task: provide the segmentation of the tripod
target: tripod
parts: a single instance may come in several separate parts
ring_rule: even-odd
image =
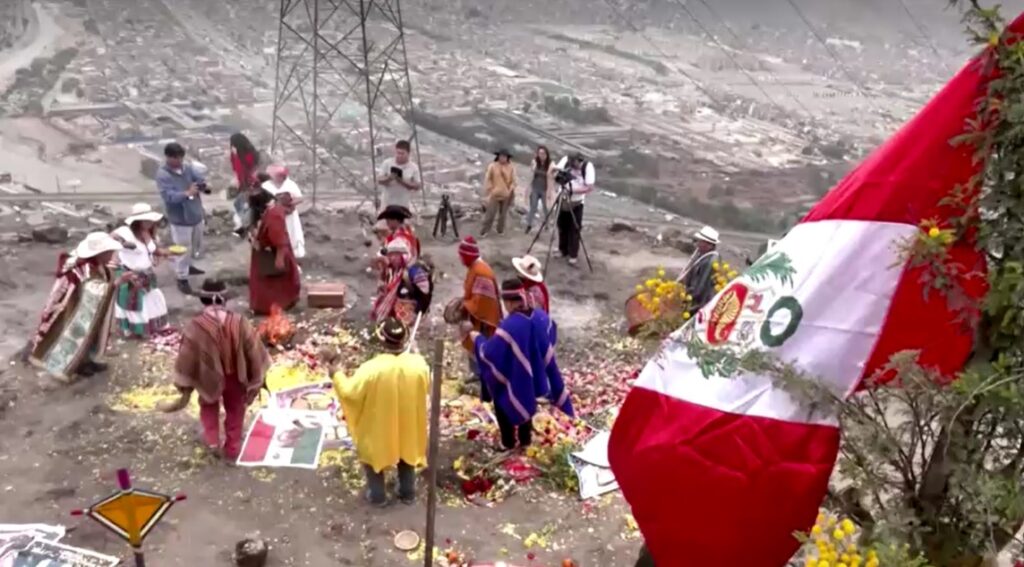
[[[571,209],[571,203],[572,189],[566,184],[561,184],[554,203],[545,216],[526,253],[530,253],[548,224],[552,215],[556,211],[561,211],[563,203],[567,206],[567,210]],[[573,224],[573,228],[578,236],[590,272],[593,273],[593,268],[582,233],[580,225],[575,216],[570,213]],[[549,239],[549,248],[544,262],[545,270],[549,263],[552,251],[554,237],[558,230],[556,226],[551,232]]]
[[[450,195],[447,193],[442,194],[441,202],[435,220],[433,231],[433,237],[437,240],[439,231],[442,236],[446,236],[448,223],[450,221],[454,235],[457,239],[459,236],[456,219],[453,208],[450,201]]]

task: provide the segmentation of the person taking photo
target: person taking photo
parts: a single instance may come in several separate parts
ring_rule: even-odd
[[[378,183],[383,186],[381,210],[390,206],[399,206],[411,211],[411,194],[421,188],[421,178],[419,168],[410,158],[411,144],[405,140],[401,140],[396,143],[394,157],[384,160],[381,166],[378,179]]]
[[[593,192],[595,183],[595,167],[581,153],[577,152],[561,159],[556,166],[557,170],[568,171],[572,178],[565,186],[570,192],[561,203],[557,219],[557,227],[559,235],[559,252],[562,257],[568,258],[569,264],[575,266],[577,262],[581,239],[580,231],[582,231],[584,202],[587,195]]]

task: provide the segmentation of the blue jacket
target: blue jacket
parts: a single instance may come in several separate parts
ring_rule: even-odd
[[[475,350],[482,383],[482,397],[484,401],[492,401],[513,425],[519,425],[530,420],[536,412],[538,398],[548,398],[557,409],[570,416],[574,415],[569,393],[562,378],[555,356],[555,347],[557,340],[557,330],[554,323],[543,310],[535,309],[531,313],[515,312],[504,319],[493,336],[489,338],[478,336],[475,341]]]
[[[181,173],[170,170],[165,163],[159,169],[156,175],[156,184],[165,206],[165,213],[169,223],[178,226],[194,226],[200,224],[204,218],[204,211],[200,194],[191,199],[185,194],[190,185],[194,183],[202,183],[206,181],[192,169],[190,164],[183,164]]]

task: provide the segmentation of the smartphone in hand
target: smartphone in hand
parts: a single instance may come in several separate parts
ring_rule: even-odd
[[[398,179],[402,179],[403,177],[403,170],[400,168],[396,166],[392,166],[390,169],[391,174],[396,178]]]

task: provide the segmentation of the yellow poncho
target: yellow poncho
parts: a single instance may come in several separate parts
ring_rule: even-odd
[[[426,465],[427,428],[426,403],[429,384],[429,367],[422,355],[407,353],[397,355],[384,353],[377,356],[360,366],[352,377],[347,378],[340,372],[333,377],[334,387],[342,406],[350,435],[354,441],[360,461],[371,466],[377,472],[395,465],[401,460],[412,466]]]

